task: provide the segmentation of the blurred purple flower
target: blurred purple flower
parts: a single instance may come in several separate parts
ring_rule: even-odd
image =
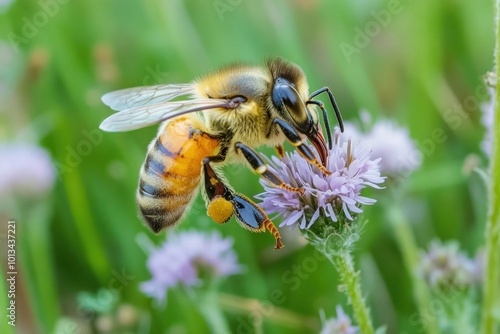
[[[372,150],[371,155],[374,158],[381,158],[380,165],[381,174],[392,176],[404,176],[416,170],[422,164],[422,154],[413,141],[410,136],[407,128],[400,126],[394,121],[387,119],[381,119],[372,124],[367,112],[364,112],[363,122],[363,126],[369,129],[366,133],[361,132],[357,126],[348,122],[345,123],[345,130],[341,138],[349,138],[355,142],[360,141],[366,142]]]
[[[142,283],[140,287],[145,294],[161,301],[165,299],[168,289],[179,285],[190,286],[197,286],[202,284],[204,278],[211,278],[227,276],[241,272],[241,268],[238,264],[236,254],[232,248],[233,240],[229,238],[223,238],[217,231],[209,234],[196,231],[184,231],[170,234],[168,240],[160,247],[152,251],[147,262],[148,267],[152,275],[151,280]]]
[[[392,120],[379,120],[373,126],[370,132],[365,135],[364,139],[371,145],[372,149],[371,155],[375,158],[381,158],[380,167],[382,173],[389,175],[401,175],[402,172],[408,173],[420,167],[422,160],[421,152],[418,150],[410,136],[407,128],[400,126]]]
[[[362,212],[361,204],[370,205],[376,202],[376,200],[361,196],[360,191],[365,187],[382,188],[377,185],[383,183],[385,178],[380,176],[379,167],[379,159],[371,160],[369,150],[353,143],[350,141],[344,142],[336,130],[334,146],[329,153],[326,167],[333,174],[329,175],[323,174],[318,168],[310,164],[296,152],[287,154],[283,160],[273,157],[269,164],[269,168],[285,182],[293,187],[303,188],[305,191],[303,195],[283,189],[270,186],[264,179],[260,181],[266,191],[255,197],[262,201],[261,206],[268,214],[276,213],[284,218],[280,226],[291,225],[300,222],[300,228],[305,229],[309,228],[322,214],[336,222],[339,215],[343,215],[349,220],[354,220],[352,213],[357,214]]]
[[[417,271],[431,287],[440,289],[445,288],[461,288],[465,286],[470,285],[476,282],[476,265],[473,261],[460,251],[458,242],[454,241],[443,243],[438,240],[433,240],[430,244],[427,252],[421,252],[420,261]]]
[[[341,306],[337,305],[336,309],[337,317],[328,319],[324,323],[320,334],[355,334],[359,332],[359,327],[351,325],[351,320],[348,315],[345,314]]]
[[[6,12],[10,6],[14,1],[12,0],[0,0],[0,13]]]
[[[42,194],[51,189],[55,180],[55,170],[50,157],[46,150],[36,145],[24,144],[16,143],[18,144],[0,144],[0,197],[17,195],[25,197],[36,196]]]
[[[486,155],[490,157],[491,153],[493,144],[492,138],[493,140],[493,126],[494,118],[495,96],[495,89],[490,87],[489,86],[488,91],[490,98],[488,101],[482,103],[480,107],[482,112],[481,121],[486,130],[483,140],[481,143],[481,148]]]

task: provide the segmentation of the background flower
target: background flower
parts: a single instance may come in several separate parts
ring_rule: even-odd
[[[201,285],[202,279],[228,276],[240,272],[241,268],[238,264],[236,254],[232,248],[234,241],[230,238],[224,238],[217,232],[205,233],[192,230],[169,234],[168,240],[160,247],[152,251],[147,262],[148,268],[152,275],[151,280],[142,283],[140,288],[147,295],[160,301],[164,300],[168,289],[179,285],[190,286]]]
[[[419,168],[422,162],[422,154],[410,136],[408,129],[399,125],[395,121],[388,119],[380,119],[373,123],[367,111],[361,111],[362,124],[366,131],[362,132],[357,125],[349,122],[345,123],[345,130],[341,137],[345,140],[350,139],[354,141],[361,141],[371,148],[371,153],[372,158],[381,158],[380,165],[380,169],[381,173],[388,176],[397,177],[406,176],[418,168]]]
[[[454,241],[443,243],[438,240],[433,240],[430,244],[427,252],[422,252],[419,265],[417,269],[419,273],[431,287],[440,289],[447,288],[460,288],[475,283],[475,262],[460,251],[458,242]]]
[[[44,193],[52,188],[55,178],[55,170],[50,157],[46,150],[36,145],[15,143],[16,144],[0,144],[0,197],[5,196],[19,195],[25,197],[36,196]]]
[[[400,126],[395,122],[391,120],[378,120],[364,138],[372,149],[371,155],[375,158],[381,158],[380,165],[381,172],[387,175],[405,176],[400,174],[411,172],[416,169],[421,165],[422,157],[420,152],[411,138],[408,129]]]
[[[337,314],[337,318],[331,318],[326,320],[320,333],[321,334],[355,334],[359,332],[359,327],[352,325],[350,317],[346,314],[344,312],[341,306],[337,304],[336,310]]]
[[[482,112],[481,121],[486,130],[483,140],[481,143],[481,148],[486,155],[490,157],[492,149],[493,142],[492,144],[494,114],[495,96],[495,89],[491,87],[488,87],[488,93],[491,98],[487,101],[483,102],[480,107]]]

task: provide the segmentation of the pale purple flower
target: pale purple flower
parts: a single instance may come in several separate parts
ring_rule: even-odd
[[[479,106],[482,112],[481,121],[486,130],[483,140],[481,143],[481,148],[486,155],[489,156],[491,155],[493,143],[493,130],[494,116],[495,98],[496,94],[495,93],[495,89],[491,87],[488,88],[488,93],[490,97],[489,101],[484,102]]]
[[[341,306],[337,305],[336,309],[337,317],[328,319],[324,323],[320,334],[355,334],[359,333],[359,327],[351,325],[351,320],[347,314],[345,314]]]
[[[361,190],[366,187],[381,189],[379,184],[383,183],[385,178],[380,176],[378,163],[380,159],[372,160],[368,149],[350,141],[344,142],[336,131],[334,144],[328,155],[326,167],[332,174],[327,176],[317,168],[309,163],[296,152],[287,154],[283,160],[273,157],[269,163],[270,170],[280,176],[284,182],[291,186],[304,189],[304,194],[270,186],[266,181],[260,180],[266,191],[255,197],[262,201],[261,206],[268,214],[276,213],[284,218],[280,226],[299,224],[300,228],[307,229],[322,215],[328,217],[334,222],[338,221],[339,216],[344,217],[350,221],[354,220],[353,214],[358,214],[362,212],[361,205],[371,205],[377,201],[360,195]]]
[[[6,12],[10,6],[14,1],[12,0],[0,0],[0,13]]]
[[[150,280],[142,283],[140,287],[145,294],[161,301],[165,299],[168,289],[181,285],[186,286],[197,286],[202,284],[204,278],[211,278],[227,276],[241,272],[241,268],[238,264],[236,254],[233,249],[233,240],[229,238],[223,238],[218,232],[204,233],[193,230],[171,233],[167,241],[161,246],[151,252],[147,262],[148,268],[152,275]]]
[[[17,144],[0,144],[0,197],[4,197],[16,195],[27,197],[36,196],[44,193],[51,189],[55,180],[55,170],[51,159],[46,150],[36,145],[15,143]]]
[[[480,248],[476,253],[473,259],[472,258],[473,268],[473,275],[475,282],[475,283],[480,284],[483,282],[485,271],[485,260],[486,254],[484,248]]]
[[[408,129],[400,126],[392,120],[377,120],[369,132],[365,135],[364,139],[368,142],[372,149],[371,155],[375,158],[381,158],[380,166],[381,172],[387,175],[400,176],[404,173],[411,172],[420,167],[422,161],[422,157],[421,153],[411,138]]]
[[[438,240],[433,240],[430,244],[427,252],[422,252],[420,258],[420,262],[418,266],[417,271],[431,287],[439,289],[453,287],[460,288],[472,284],[476,281],[475,262],[460,251],[458,242],[454,241],[450,241],[446,243],[442,243]]]
[[[405,176],[417,169],[422,164],[422,154],[410,136],[407,128],[400,126],[394,121],[387,119],[381,119],[372,124],[371,119],[365,116],[363,119],[363,127],[368,129],[362,133],[357,126],[345,121],[345,130],[342,138],[349,138],[355,142],[362,141],[372,149],[371,156],[374,158],[381,158],[380,165],[380,169],[383,174],[394,177],[397,176]],[[366,116],[369,113],[365,112]]]

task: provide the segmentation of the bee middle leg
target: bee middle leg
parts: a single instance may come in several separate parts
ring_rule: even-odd
[[[245,228],[253,232],[265,232],[267,230],[275,237],[276,243],[275,249],[279,249],[283,247],[280,234],[278,230],[262,209],[247,197],[231,190],[220,178],[210,164],[211,161],[221,161],[219,156],[205,158],[203,161],[203,167],[205,179],[205,188],[209,201],[207,208],[207,213],[212,219],[218,223],[224,223],[228,221],[233,214],[240,225]]]
[[[242,153],[245,158],[249,163],[255,172],[260,175],[265,179],[273,186],[291,191],[296,192],[303,194],[304,193],[304,189],[293,187],[287,184],[277,175],[268,169],[267,165],[261,158],[253,149],[246,145],[238,141],[235,145]]]

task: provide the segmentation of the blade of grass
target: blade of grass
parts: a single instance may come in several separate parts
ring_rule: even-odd
[[[499,319],[495,315],[500,307],[499,289],[500,273],[500,165],[500,81],[497,79],[500,78],[500,26],[499,22],[500,18],[500,0],[496,0],[496,31],[495,68],[497,80],[496,85],[496,98],[494,106],[492,145],[489,172],[491,180],[489,187],[489,208],[488,217],[485,234],[486,242],[486,259],[483,292],[483,303],[481,325],[481,332],[484,334],[497,332]]]
[[[51,332],[60,314],[60,309],[58,303],[58,295],[56,287],[55,267],[53,261],[53,255],[51,249],[52,240],[50,236],[49,224],[51,213],[51,207],[48,201],[17,204],[16,212],[17,222],[16,227],[17,244],[16,242],[17,254],[17,258],[19,261],[19,271],[23,276],[27,291],[26,295],[30,303],[39,328],[44,332]],[[20,305],[18,305],[18,313],[20,309]],[[18,290],[15,294],[19,294]]]

